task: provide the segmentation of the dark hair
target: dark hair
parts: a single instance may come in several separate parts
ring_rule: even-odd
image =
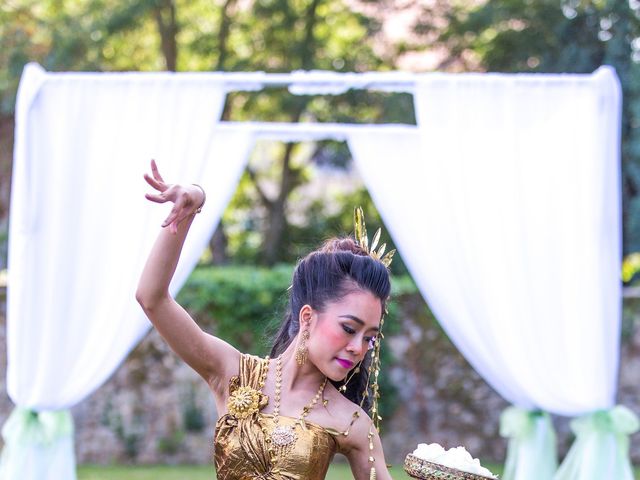
[[[292,284],[289,290],[289,301],[284,319],[277,333],[270,355],[276,357],[285,351],[299,331],[299,313],[303,306],[308,304],[315,310],[322,312],[327,303],[339,301],[349,294],[359,290],[367,291],[380,299],[383,313],[391,290],[389,271],[386,266],[373,258],[349,237],[328,239],[318,250],[312,252],[298,262],[293,274]],[[363,409],[368,412],[370,407],[370,394],[363,400],[364,392],[368,382],[368,367],[371,361],[371,350],[364,357],[358,373],[353,374],[349,382],[343,395],[356,404],[362,404]],[[332,382],[338,388],[343,385],[344,381]]]

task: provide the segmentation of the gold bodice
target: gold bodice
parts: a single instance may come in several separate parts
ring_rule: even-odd
[[[215,443],[215,463],[218,480],[243,480],[254,479],[277,480],[319,480],[324,479],[329,466],[339,446],[335,437],[341,433],[307,421],[304,427],[297,423],[297,419],[280,415],[279,420],[280,425],[295,425],[296,441],[292,449],[286,455],[276,456],[276,465],[272,465],[271,457],[269,453],[269,434],[274,428],[273,415],[260,412],[268,403],[268,397],[261,392],[260,381],[265,376],[268,365],[266,361],[256,356],[241,354],[239,375],[232,378],[229,385],[230,397],[248,394],[248,400],[245,404],[240,401],[238,405],[250,405],[244,409],[231,411],[220,417],[216,424]]]

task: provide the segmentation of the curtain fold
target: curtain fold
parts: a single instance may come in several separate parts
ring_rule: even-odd
[[[199,259],[236,185],[247,158],[251,134],[239,132],[217,132],[215,128],[225,100],[225,84],[201,77],[142,74],[48,74],[32,64],[25,69],[20,87],[16,117],[16,149],[12,187],[7,304],[8,369],[7,378],[9,396],[18,407],[40,413],[64,409],[82,400],[106,380],[150,327],[134,297],[137,282],[149,250],[169,209],[145,201],[144,194],[149,189],[141,176],[155,157],[165,178],[178,182],[196,181],[209,193],[206,207],[194,222],[170,290],[175,294]],[[71,434],[65,451],[56,443],[37,447],[50,451],[36,457],[27,457],[24,443],[6,443],[2,466],[30,459],[30,468],[24,465],[20,480],[72,479],[67,470],[58,469],[73,454]],[[14,479],[13,470],[0,469],[0,479]],[[15,461],[4,461],[10,455]]]
[[[619,271],[621,255],[620,238],[619,148],[620,88],[613,70],[604,67],[592,75],[426,75],[416,88],[415,105],[420,133],[402,136],[350,134],[349,145],[366,184],[417,285],[449,337],[476,370],[502,396],[519,408],[575,416],[614,406],[619,350],[621,289]],[[537,449],[544,453],[553,445]]]
[[[552,478],[557,469],[557,463],[556,438],[552,422],[549,414],[545,412],[524,410],[516,407],[509,407],[502,413],[500,421],[500,435],[508,439],[508,454],[506,459],[504,472],[502,476],[502,480],[537,480],[541,478]]]
[[[601,76],[616,78],[609,70],[589,76],[468,75],[426,78],[416,92],[415,103],[430,178],[426,187],[437,192],[438,204],[424,206],[425,223],[438,230],[441,241],[428,239],[425,246],[430,268],[421,274],[430,278],[427,298],[450,337],[471,363],[506,399],[517,406],[573,416],[612,406],[615,398],[620,330],[620,267],[619,120],[619,86],[616,82],[602,83]],[[434,208],[447,213],[434,214]]]
[[[604,479],[631,480],[635,478],[629,456],[629,436],[638,431],[640,427],[637,415],[624,406],[617,406],[611,409],[599,411],[574,419],[571,424],[572,431],[576,434],[576,439],[553,480],[600,480]]]

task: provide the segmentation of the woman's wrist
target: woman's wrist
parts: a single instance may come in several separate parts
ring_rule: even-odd
[[[194,186],[200,191],[202,195],[202,199],[199,205],[194,212],[194,214],[197,214],[201,212],[204,205],[206,201],[206,194],[203,188],[198,184],[192,184],[192,186]]]

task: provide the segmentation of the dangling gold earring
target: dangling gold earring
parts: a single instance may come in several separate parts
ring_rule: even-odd
[[[299,366],[304,365],[307,359],[308,351],[306,342],[308,341],[309,337],[309,332],[306,328],[301,335],[301,342],[297,348],[296,353],[296,361]]]

